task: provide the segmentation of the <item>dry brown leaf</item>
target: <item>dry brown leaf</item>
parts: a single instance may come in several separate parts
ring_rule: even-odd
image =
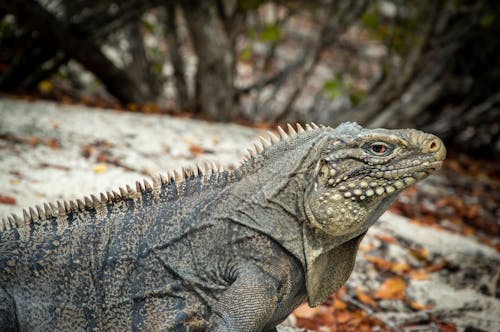
[[[429,274],[427,271],[423,270],[414,270],[409,273],[409,277],[414,280],[428,280],[429,276]]]
[[[61,147],[61,146],[58,140],[54,138],[52,138],[48,140],[47,144],[50,148],[55,149],[60,149]]]
[[[376,301],[367,294],[365,293],[358,287],[357,289],[356,287],[356,294],[358,298],[361,302],[371,306],[375,308],[377,308],[377,304]]]
[[[316,307],[313,308],[309,307],[307,303],[303,303],[293,311],[293,315],[298,318],[309,319],[313,318],[321,313],[321,308],[320,306]]]
[[[416,310],[420,310],[418,311],[424,310],[428,310],[433,308],[435,306],[431,304],[427,305],[424,305],[419,303],[415,301],[409,301],[409,303],[410,307]]]
[[[386,280],[380,287],[375,294],[375,298],[380,299],[396,299],[403,300],[405,297],[405,292],[407,287],[407,283],[402,279],[398,277],[394,277]]]
[[[392,262],[379,257],[367,255],[364,255],[364,258],[368,261],[374,264],[377,268],[385,270],[391,270],[395,264],[395,263]]]
[[[194,155],[198,155],[204,153],[204,149],[198,145],[191,145],[189,148],[190,153]]]
[[[101,164],[98,164],[93,167],[93,171],[96,173],[103,173],[107,171],[107,165],[103,163],[99,163]]]
[[[395,263],[390,270],[395,273],[403,273],[408,271],[412,268],[405,262],[398,262],[400,263]]]
[[[343,324],[353,319],[354,318],[352,314],[348,311],[344,310],[342,311],[337,312],[333,315],[335,316],[335,321],[338,323]]]
[[[424,261],[428,259],[430,255],[429,250],[425,248],[415,248],[411,249],[411,254],[418,259],[422,261]]]
[[[14,205],[16,204],[16,200],[13,197],[4,195],[0,195],[0,202],[1,204]]]
[[[339,310],[345,310],[347,308],[347,304],[343,301],[338,299],[334,299],[333,304],[334,309]]]
[[[394,244],[398,244],[399,242],[397,239],[390,235],[381,233],[377,233],[379,234],[375,234],[375,237],[385,243]]]
[[[425,268],[426,271],[430,273],[438,271],[446,267],[446,263],[445,262],[441,262],[429,266]]]

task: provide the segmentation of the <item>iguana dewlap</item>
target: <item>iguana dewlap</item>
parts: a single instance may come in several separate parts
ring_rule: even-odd
[[[0,330],[38,331],[67,330],[271,331],[305,299],[313,306],[320,304],[346,281],[352,270],[358,245],[367,230],[389,206],[399,192],[441,167],[447,151],[439,138],[416,130],[365,129],[354,123],[345,123],[336,128],[307,125],[305,129],[288,125],[288,133],[279,128],[279,137],[271,133],[271,141],[264,139],[251,150],[247,160],[235,171],[225,171],[209,166],[204,169],[195,168],[164,178],[153,179],[153,185],[138,182],[135,190],[129,188],[95,197],[32,208],[21,218],[13,216],[0,221]]]

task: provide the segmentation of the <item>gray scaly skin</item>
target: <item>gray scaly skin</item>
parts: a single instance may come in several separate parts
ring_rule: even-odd
[[[288,133],[279,128],[279,137],[271,133],[271,142],[265,139],[252,150],[243,165],[231,172],[212,168],[184,170],[182,175],[154,179],[153,185],[137,183],[137,190],[129,188],[76,202],[63,202],[25,211],[23,219],[15,216],[4,219],[0,225],[0,330],[91,330],[272,331],[305,299],[312,307],[322,303],[347,280],[352,270],[358,245],[367,230],[388,207],[398,193],[440,167],[446,155],[443,143],[435,136],[411,129],[402,130],[364,129],[356,124],[346,123],[334,129],[313,125],[288,127]]]

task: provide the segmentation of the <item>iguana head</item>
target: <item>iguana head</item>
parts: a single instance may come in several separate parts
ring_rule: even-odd
[[[304,202],[307,218],[312,225],[335,237],[350,237],[363,233],[375,220],[371,217],[384,211],[400,191],[426,177],[432,172],[440,168],[446,154],[446,150],[441,140],[436,136],[412,129],[391,130],[383,129],[365,129],[355,123],[345,123],[335,129],[325,128],[322,138],[315,149],[317,155],[314,157],[315,163],[309,165],[309,184],[304,197]]]

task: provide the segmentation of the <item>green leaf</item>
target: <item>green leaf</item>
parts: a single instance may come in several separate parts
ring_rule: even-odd
[[[238,3],[239,8],[246,11],[247,10],[253,10],[258,8],[264,1],[262,0],[239,0]]]
[[[484,16],[483,16],[480,21],[480,25],[485,28],[488,27],[489,27],[495,22],[495,18],[496,18],[494,14],[489,14]]]
[[[376,14],[372,12],[365,12],[362,17],[362,22],[365,27],[372,30],[378,30],[379,24],[379,20]]]
[[[264,42],[275,42],[281,40],[283,37],[283,33],[281,28],[275,24],[270,24],[272,25],[268,25],[264,26],[260,35],[260,39]]]
[[[342,81],[338,79],[332,79],[324,82],[323,90],[325,93],[329,98],[333,99],[337,98],[341,96],[344,88]]]
[[[245,61],[250,60],[251,56],[252,56],[253,52],[251,47],[244,47],[246,48],[242,49],[240,56],[241,60]]]

